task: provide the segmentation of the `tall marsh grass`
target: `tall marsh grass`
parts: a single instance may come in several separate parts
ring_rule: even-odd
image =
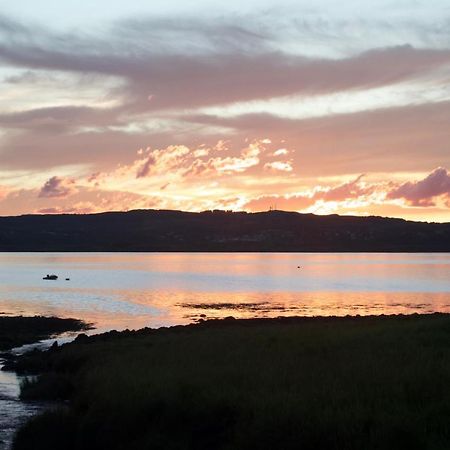
[[[14,450],[73,449],[238,450],[242,449],[275,450],[347,450],[450,449],[450,315],[435,314],[424,316],[409,316],[262,320],[248,321],[229,320],[168,329],[115,333],[84,339],[39,356],[44,374],[34,383],[27,383],[22,392],[23,397],[55,398],[52,386],[66,387],[58,397],[70,399],[69,407],[53,410],[33,419],[18,432],[14,446]]]

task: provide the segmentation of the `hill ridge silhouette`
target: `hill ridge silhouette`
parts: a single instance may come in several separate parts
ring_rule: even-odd
[[[377,216],[360,216],[318,215],[276,210],[272,211],[251,213],[216,210],[200,212],[187,212],[175,210],[150,210],[115,211],[90,214],[59,214],[43,215],[33,214],[18,216],[0,217],[0,251],[151,251],[284,252],[450,252],[450,223],[434,223],[409,221],[399,218],[388,218]]]

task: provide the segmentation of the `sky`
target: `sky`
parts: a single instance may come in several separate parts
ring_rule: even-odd
[[[213,209],[265,211],[271,208],[317,214],[376,215],[424,221],[450,222],[450,4],[448,0],[310,1],[241,0],[218,1],[70,0],[58,3],[53,0],[0,0],[0,215],[79,213],[150,208],[201,211]]]

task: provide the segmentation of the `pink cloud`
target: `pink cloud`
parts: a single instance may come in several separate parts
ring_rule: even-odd
[[[36,211],[37,214],[86,214],[96,212],[96,209],[94,205],[90,203],[79,203],[72,206],[64,207],[65,206],[59,207],[54,207],[42,208]]]
[[[189,157],[190,149],[183,145],[172,145],[162,149],[152,150],[148,149],[146,157],[144,159],[137,169],[136,178],[142,178],[148,176],[153,173],[157,173],[163,171],[169,171],[177,168]]]
[[[265,195],[248,201],[244,206],[244,210],[257,211],[265,211],[271,208],[275,208],[279,210],[294,211],[299,211],[309,207],[315,203],[315,202],[312,198],[305,194],[297,194],[293,195],[287,195],[283,196],[275,195]]]
[[[273,206],[279,209],[300,211],[305,210],[310,211],[319,206],[324,207],[331,206],[335,209],[351,207],[360,208],[364,206],[370,210],[371,205],[382,205],[388,209],[390,200],[401,199],[405,200],[408,205],[427,208],[436,206],[436,199],[441,197],[443,205],[448,208],[450,204],[450,174],[445,168],[439,167],[432,172],[422,180],[400,184],[391,182],[364,183],[362,174],[352,181],[342,183],[333,187],[316,186],[312,191],[301,193],[281,195],[274,194],[270,195],[263,195],[250,200],[244,205],[244,209],[256,211],[266,210]]]
[[[273,206],[278,209],[291,210],[302,210],[310,207],[314,205],[318,202],[324,203],[329,202],[342,202],[350,200],[366,199],[380,188],[377,184],[366,184],[362,182],[363,174],[351,181],[345,182],[333,187],[327,187],[317,186],[314,191],[289,195],[272,195],[262,196],[249,201],[244,207],[255,211],[266,210]]]
[[[47,180],[46,182],[39,192],[39,197],[44,198],[64,198],[76,193],[77,190],[75,185],[75,181],[71,179],[54,176]]]
[[[156,161],[152,155],[148,155],[146,159],[142,166],[138,168],[136,175],[136,178],[140,178],[148,176],[150,173],[152,166],[154,166]]]
[[[364,176],[364,174],[360,175],[354,180],[337,186],[320,193],[318,193],[313,197],[319,198],[325,201],[340,201],[348,199],[355,198],[359,197],[363,195],[368,195],[374,192],[374,186],[366,186],[360,182]]]
[[[435,197],[446,196],[447,203],[450,199],[450,173],[444,167],[438,167],[425,178],[419,181],[411,182],[407,182],[395,188],[388,193],[387,198],[392,199],[404,199],[410,204],[414,206],[435,206]]]
[[[9,193],[9,189],[3,186],[0,186],[0,200],[4,199],[8,194]]]
[[[148,149],[141,158],[135,161],[129,166],[123,166],[118,170],[122,172],[135,170],[136,178],[143,178],[152,175],[173,173],[173,175],[177,173],[182,177],[196,176],[201,174],[202,176],[241,173],[246,172],[247,170],[260,164],[261,153],[265,150],[264,143],[269,142],[266,140],[255,140],[239,151],[241,152],[236,156],[217,156],[213,155],[224,151],[223,142],[220,141],[215,145],[208,148],[191,148],[185,145],[171,145],[165,148],[152,150]]]

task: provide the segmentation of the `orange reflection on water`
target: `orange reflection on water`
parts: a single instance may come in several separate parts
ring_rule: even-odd
[[[112,253],[67,254],[0,254],[0,312],[29,315],[38,314],[76,317],[94,323],[100,330],[165,326],[188,323],[196,320],[232,316],[239,318],[291,316],[311,316],[431,313],[436,311],[450,312],[450,254],[337,254],[177,253]],[[59,273],[61,279],[53,284],[42,280],[42,273]]]
[[[284,292],[266,293],[194,292],[182,292],[160,293],[158,296],[123,292],[124,297],[132,298],[141,304],[152,306],[163,312],[159,317],[151,319],[153,323],[162,324],[174,324],[187,323],[201,319],[224,318],[230,316],[238,318],[293,316],[333,316],[358,315],[401,314],[443,312],[450,312],[450,293],[397,293],[375,292],[322,292],[288,293]]]
[[[63,317],[76,317],[94,324],[99,331],[114,329],[136,329],[144,327],[156,327],[190,323],[203,319],[225,318],[231,316],[238,318],[293,316],[334,316],[357,315],[402,314],[442,312],[450,312],[450,294],[446,293],[329,292],[315,292],[293,293],[279,292],[263,293],[251,292],[245,293],[235,292],[151,292],[128,290],[120,291],[121,301],[126,305],[134,306],[129,313],[122,311],[108,311],[92,308],[81,308],[75,303],[68,305],[57,305],[43,302],[15,301],[13,309],[10,304],[0,300],[0,310],[13,314],[31,315],[36,314],[53,315]],[[141,307],[149,307],[149,312],[141,309]]]

